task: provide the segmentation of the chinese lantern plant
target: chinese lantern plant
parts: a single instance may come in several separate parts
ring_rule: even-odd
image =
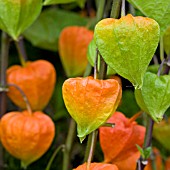
[[[91,163],[90,168],[89,170],[118,170],[117,166],[112,164],[98,163]],[[87,168],[87,164],[85,163],[81,165],[74,169],[72,170],[86,170]]]
[[[113,114],[118,105],[121,98],[122,92],[121,87],[117,80],[112,79],[102,80],[94,79],[93,77],[89,76],[90,77],[82,78],[80,77],[76,78],[72,78],[68,79],[64,82],[62,90],[63,92],[63,98],[67,109],[70,114],[77,124],[78,137],[79,137],[81,142],[83,141],[86,136],[87,135],[98,128],[106,122],[109,117]]]
[[[139,125],[134,121],[138,115],[138,114],[131,118],[130,119],[125,117],[121,112],[115,112],[107,122],[111,123],[115,123],[115,127],[114,128],[108,127],[101,127],[99,130],[100,143],[102,150],[104,154],[104,162],[107,163],[112,163],[116,165],[117,165],[120,170],[135,170],[136,166],[136,162],[139,158],[140,154],[136,146],[137,145],[142,146],[144,141],[145,131],[145,127]]]
[[[15,40],[17,40],[20,35],[21,34],[34,22],[39,15],[41,11],[42,7],[42,0],[23,0],[25,1],[17,0],[7,0],[9,1],[0,0],[0,29],[1,29],[7,33]]]
[[[31,112],[27,110],[25,110],[21,112],[15,111],[7,113],[1,118],[0,125],[0,132],[1,140],[2,144],[9,153],[13,156],[21,160],[21,165],[24,169],[25,168],[30,164],[38,159],[47,151],[51,144],[53,140],[55,133],[55,127],[53,122],[49,116],[48,116],[44,113],[40,111]]]
[[[86,68],[88,62],[87,57],[87,53],[88,45],[92,39],[93,37],[93,31],[89,30],[85,27],[81,26],[70,26],[63,29],[60,35],[59,42],[59,52],[61,61],[67,76],[67,77],[71,77],[82,76]]]
[[[21,88],[27,97],[31,106],[32,110],[42,110],[48,103],[52,95],[55,86],[56,78],[56,73],[55,69],[51,63],[47,61],[43,60],[36,60],[38,61],[30,62],[31,61],[26,62],[25,66],[15,65],[14,65],[7,69],[7,83],[10,84],[14,84]],[[18,106],[23,109],[26,109],[26,104],[21,94],[16,88],[11,86],[9,89],[8,95],[11,100]]]
[[[95,27],[94,36],[94,40],[98,49],[108,66],[115,70],[118,74],[127,79],[133,84],[135,88],[141,88],[143,83],[143,78],[149,64],[155,52],[158,45],[159,40],[160,30],[158,23],[154,20],[150,18],[142,17],[141,16],[133,17],[130,13],[129,15],[124,16],[119,19],[109,18],[104,19],[98,22]]]

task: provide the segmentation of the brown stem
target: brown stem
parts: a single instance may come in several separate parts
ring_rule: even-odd
[[[8,59],[9,49],[10,39],[8,35],[4,32],[2,32],[1,45],[1,49],[0,66],[0,89],[1,87],[0,96],[0,115],[1,113],[0,117],[2,117],[6,112],[6,71],[8,64]],[[4,153],[2,145],[0,143],[0,169],[3,170],[4,168],[4,156],[3,158]]]
[[[20,87],[15,84],[10,84],[12,83],[6,85],[13,87],[14,87],[19,91],[22,96],[22,97],[26,104],[27,109],[30,114],[32,114],[32,111],[30,103],[27,97],[24,92]]]

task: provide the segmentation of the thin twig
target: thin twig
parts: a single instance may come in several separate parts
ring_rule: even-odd
[[[120,13],[121,1],[122,0],[113,0],[111,12],[110,17],[113,18],[118,18]]]
[[[6,84],[9,86],[14,87],[19,91],[22,96],[23,99],[26,104],[26,107],[29,113],[32,114],[32,111],[30,103],[26,95],[22,89],[18,86],[15,84],[9,83],[11,84]]]

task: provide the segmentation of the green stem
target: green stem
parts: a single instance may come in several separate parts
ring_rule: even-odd
[[[97,139],[97,131],[93,131],[89,136],[89,137],[91,140],[90,139],[91,143],[90,141],[89,155],[87,161],[87,170],[90,170],[90,166],[94,153],[96,143]]]
[[[103,17],[105,5],[105,0],[100,0],[97,7],[97,11],[96,18],[97,22],[101,20]]]
[[[23,43],[20,39],[20,41],[15,41],[15,43],[18,53],[20,61],[22,66],[25,67],[26,65],[26,61],[25,61],[27,57],[26,58],[26,54],[24,48]]]
[[[134,17],[136,13],[135,11],[135,7],[134,9],[133,5],[129,4],[129,8],[130,14],[132,14]]]
[[[126,15],[125,8],[125,0],[122,0],[121,11],[121,17],[125,16]]]
[[[146,130],[144,142],[143,147],[143,149],[147,149],[146,148],[151,146],[152,138],[152,134],[154,122],[150,116],[148,114],[147,116],[147,121]],[[137,162],[137,168],[135,169],[140,170],[144,170],[145,166],[146,166],[145,161],[147,160],[144,160],[141,156]]]
[[[163,40],[163,36],[161,36],[160,39],[160,60],[163,61],[164,59],[164,53]]]
[[[120,13],[121,1],[122,0],[113,0],[111,12],[110,17],[113,18],[118,18]]]
[[[98,131],[97,130],[93,131],[90,135],[89,133],[88,140],[86,150],[86,152],[84,162],[87,162],[87,170],[89,170],[90,166],[94,153],[96,143],[97,139],[97,135]]]
[[[2,32],[1,43],[1,48],[0,65],[0,88],[5,90],[0,91],[0,110],[1,118],[6,112],[6,89],[5,91],[6,87],[6,70],[8,66],[8,59],[9,49],[10,39],[8,35],[4,32]],[[3,148],[1,144],[0,145],[0,169],[4,169],[3,152]]]
[[[75,136],[76,128],[76,122],[71,118],[69,127],[69,131],[67,137],[65,147],[63,158],[63,166],[62,170],[68,170],[70,161],[70,154],[73,142],[74,136]]]
[[[56,156],[60,150],[65,148],[65,145],[60,145],[54,152],[49,161],[45,170],[50,170],[50,168],[52,164],[52,163],[54,160]]]
[[[107,66],[102,56],[100,54],[100,70],[98,76],[99,79],[104,79],[106,75],[107,70]]]
[[[98,77],[98,54],[99,52],[97,48],[96,49],[96,53],[94,67],[94,79],[97,79]]]

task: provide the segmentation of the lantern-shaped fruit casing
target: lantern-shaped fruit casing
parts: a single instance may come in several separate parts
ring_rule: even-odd
[[[91,163],[90,166],[90,170],[118,170],[117,166],[112,164],[98,163]],[[86,170],[87,168],[87,164],[85,163],[79,166],[75,169],[72,170]]]
[[[136,166],[136,161],[139,157],[139,152],[136,146],[136,144],[140,146],[142,146],[144,141],[145,131],[145,127],[142,126],[137,124],[134,120],[135,117],[136,119],[136,115],[130,119],[125,117],[121,112],[115,112],[112,116],[107,122],[110,123],[115,123],[115,127],[114,128],[108,127],[101,127],[99,130],[100,145],[104,154],[104,162],[109,163],[113,163],[118,166],[118,168],[122,169],[124,168],[128,170],[132,170],[133,164],[134,166],[134,170]],[[129,159],[129,161],[125,160]],[[131,162],[130,164],[127,162]]]
[[[43,60],[36,60],[38,61],[31,62],[27,62],[25,67],[24,67],[17,65],[11,66],[7,71],[7,83],[10,84],[14,84],[18,86],[25,94],[28,99],[29,102],[32,110],[42,110],[48,103],[52,95],[55,86],[56,78],[56,73],[55,69],[51,63],[47,61]],[[18,106],[23,109],[26,109],[26,104],[19,90],[14,87],[10,86],[9,89],[8,95],[11,100]]]
[[[70,26],[65,28],[64,28],[60,35],[59,42],[59,52],[61,61],[67,76],[67,77],[71,77],[82,76],[86,68],[88,62],[87,57],[87,53],[88,45],[92,39],[93,37],[93,31],[88,30],[86,27],[74,26]]]
[[[50,117],[45,114],[44,113],[39,111],[31,113],[27,111],[19,112],[15,111],[17,112],[10,112],[6,114],[1,118],[0,125],[0,131],[1,141],[6,150],[12,155],[17,158],[21,160],[23,168],[24,167],[26,167],[31,163],[37,160],[38,159],[47,151],[51,144],[53,140],[55,133],[55,127],[53,122]]]
[[[68,111],[72,117],[77,123],[78,137],[79,137],[81,142],[82,142],[86,135],[90,134],[90,133],[98,128],[106,122],[109,117],[113,114],[117,107],[121,98],[122,92],[121,87],[117,81],[113,79],[102,80],[94,79],[93,77],[89,76],[90,77],[82,78],[71,78],[66,80],[63,85],[63,97],[66,107]]]

